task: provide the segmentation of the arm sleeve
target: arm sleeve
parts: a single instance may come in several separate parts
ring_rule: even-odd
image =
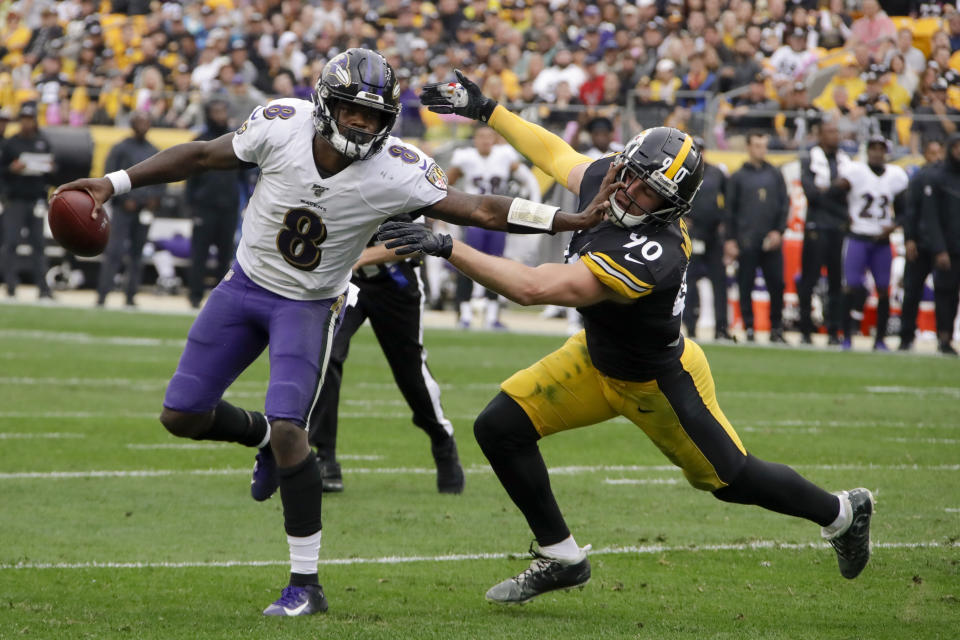
[[[821,194],[820,190],[814,183],[815,177],[810,167],[810,160],[806,159],[801,162],[800,170],[801,184],[809,207],[818,205]]]
[[[901,222],[903,229],[905,241],[916,241],[918,232],[918,223],[919,211],[923,190],[923,171],[918,171],[914,176],[907,189],[903,217]]]
[[[779,209],[776,230],[782,234],[786,228],[789,214],[790,204],[789,194],[784,176],[782,172],[779,168],[774,168],[777,177],[779,196]]]
[[[587,163],[591,163],[592,159],[578,152],[562,139],[543,128],[525,120],[498,104],[489,121],[489,125],[500,134],[518,151],[531,162],[566,187],[569,174],[574,167]]]
[[[737,236],[738,228],[738,174],[734,173],[727,182],[725,200],[727,207],[727,219],[728,221],[726,239],[731,239],[736,240]]]
[[[923,187],[920,212],[928,226],[932,252],[936,254],[947,250],[944,238],[943,228],[941,224],[941,213],[942,199],[941,188],[936,179],[931,175],[931,179],[926,181]]]

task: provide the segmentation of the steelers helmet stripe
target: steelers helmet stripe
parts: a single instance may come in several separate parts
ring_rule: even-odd
[[[693,145],[693,139],[689,134],[684,134],[684,141],[679,151],[670,166],[664,174],[667,178],[672,179],[683,165]]]
[[[591,253],[587,253],[582,258],[583,263],[602,283],[622,296],[629,298],[638,298],[650,293],[651,289],[642,287],[637,285],[618,271],[612,268],[600,258]]]

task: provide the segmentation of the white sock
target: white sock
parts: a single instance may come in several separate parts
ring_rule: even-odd
[[[577,559],[581,556],[582,552],[572,535],[564,540],[555,544],[539,547],[541,553],[546,556],[557,559],[566,560],[570,560]]]
[[[844,532],[850,525],[852,521],[852,509],[846,490],[837,494],[840,507],[837,518],[829,525],[822,528],[821,534],[824,539],[831,539]]]
[[[267,427],[265,433],[265,435],[263,439],[257,447],[258,448],[262,448],[268,445],[270,441],[271,431],[271,426],[268,420],[267,423]]]
[[[473,313],[471,304],[468,300],[467,302],[460,302],[460,321],[469,324],[471,321]]]
[[[316,533],[306,537],[287,536],[288,543],[290,551],[291,573],[304,574],[316,574],[318,570],[319,551],[321,544],[321,538],[322,530],[318,530]]]
[[[498,300],[493,300],[487,299],[485,308],[486,322],[486,326],[492,326],[499,320],[500,304]]]

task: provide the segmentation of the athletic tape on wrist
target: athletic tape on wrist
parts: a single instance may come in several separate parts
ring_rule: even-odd
[[[552,230],[553,221],[559,207],[546,205],[521,198],[514,198],[508,213],[507,221],[511,224],[548,231]]]
[[[112,184],[114,191],[114,195],[118,195],[126,193],[131,190],[132,186],[129,176],[125,170],[121,170],[104,175]]]

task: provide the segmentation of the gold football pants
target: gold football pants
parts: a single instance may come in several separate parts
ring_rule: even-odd
[[[541,436],[599,423],[621,415],[636,424],[673,463],[682,469],[687,480],[696,488],[711,491],[725,487],[739,472],[746,459],[746,452],[737,434],[717,404],[712,375],[702,349],[691,340],[685,340],[681,357],[653,380],[641,382],[622,381],[605,376],[594,367],[587,349],[585,334],[583,330],[572,337],[559,349],[528,368],[518,372],[502,383],[501,389],[522,407]]]

